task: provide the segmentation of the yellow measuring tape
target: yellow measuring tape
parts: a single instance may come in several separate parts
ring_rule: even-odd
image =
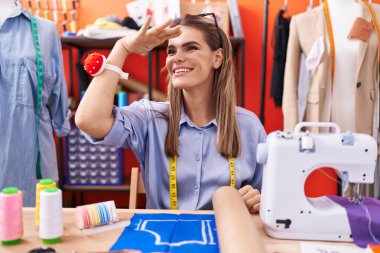
[[[177,156],[173,156],[175,157],[171,157],[170,161],[169,174],[169,183],[170,201],[170,209],[174,210],[178,209],[177,193],[177,189],[176,170]]]
[[[328,4],[327,0],[324,0],[323,4],[326,22],[328,35],[330,46],[330,62],[331,68],[330,66],[331,82],[331,90],[333,89],[333,85],[335,66],[335,45],[332,26],[330,13]],[[380,65],[380,31],[378,21],[377,21],[375,13],[372,7],[368,2],[364,1],[363,2],[366,6],[368,9],[371,16],[374,27],[377,34],[378,45],[378,59]]]
[[[177,156],[175,156],[170,158],[169,169],[169,182],[170,202],[170,209],[175,210],[179,209],[178,208],[177,187],[176,171],[177,163]],[[228,160],[230,173],[230,185],[231,187],[235,187],[236,181],[236,172],[234,158],[229,156]]]

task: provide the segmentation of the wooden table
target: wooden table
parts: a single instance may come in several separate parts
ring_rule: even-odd
[[[115,243],[117,239],[123,230],[122,228],[117,229],[110,231],[89,235],[85,235],[78,229],[74,226],[74,215],[75,209],[71,209],[64,208],[64,233],[61,243],[51,245],[51,247],[55,249],[57,253],[85,253],[99,251],[107,252],[111,246]],[[0,247],[0,253],[27,253],[29,250],[45,246],[42,242],[38,235],[38,231],[34,224],[35,220],[35,212],[34,208],[24,208],[24,233],[21,244],[14,246]],[[259,215],[252,215],[252,217],[267,249],[270,253],[274,252],[283,253],[296,253],[300,252],[299,241],[293,240],[280,240],[268,237],[265,232]],[[138,210],[118,209],[118,215],[120,220],[129,220],[133,215],[133,213],[186,213],[182,211],[154,210]],[[354,245],[351,243],[334,243],[322,242],[325,244],[329,244],[345,246]],[[213,211],[199,211],[190,213],[204,213],[209,214]]]

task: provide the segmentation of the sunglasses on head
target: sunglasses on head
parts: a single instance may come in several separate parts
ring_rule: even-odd
[[[220,48],[222,48],[222,38],[220,30],[216,17],[215,13],[205,13],[197,15],[203,17],[212,16],[215,24],[215,28],[216,27],[219,38],[220,44]]]

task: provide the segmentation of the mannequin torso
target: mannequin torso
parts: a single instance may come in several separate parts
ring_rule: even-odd
[[[359,40],[349,40],[347,37],[356,18],[360,16],[360,12],[361,8],[360,3],[354,0],[327,0],[329,7],[333,33],[335,48],[335,66],[333,88],[331,91],[331,85],[330,74],[327,87],[326,88],[326,102],[324,108],[324,121],[331,121],[337,123],[343,131],[349,130],[354,132],[356,131],[355,122],[355,115],[356,69],[357,54],[359,47]],[[331,45],[328,46],[331,50]]]
[[[16,8],[15,0],[0,0],[0,7],[1,5],[0,12],[0,28],[1,28],[6,19],[9,17]]]

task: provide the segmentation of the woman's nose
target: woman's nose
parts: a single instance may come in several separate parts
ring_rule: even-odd
[[[173,57],[173,61],[176,62],[183,62],[184,60],[184,56],[183,52],[179,51],[177,51],[175,55]]]

